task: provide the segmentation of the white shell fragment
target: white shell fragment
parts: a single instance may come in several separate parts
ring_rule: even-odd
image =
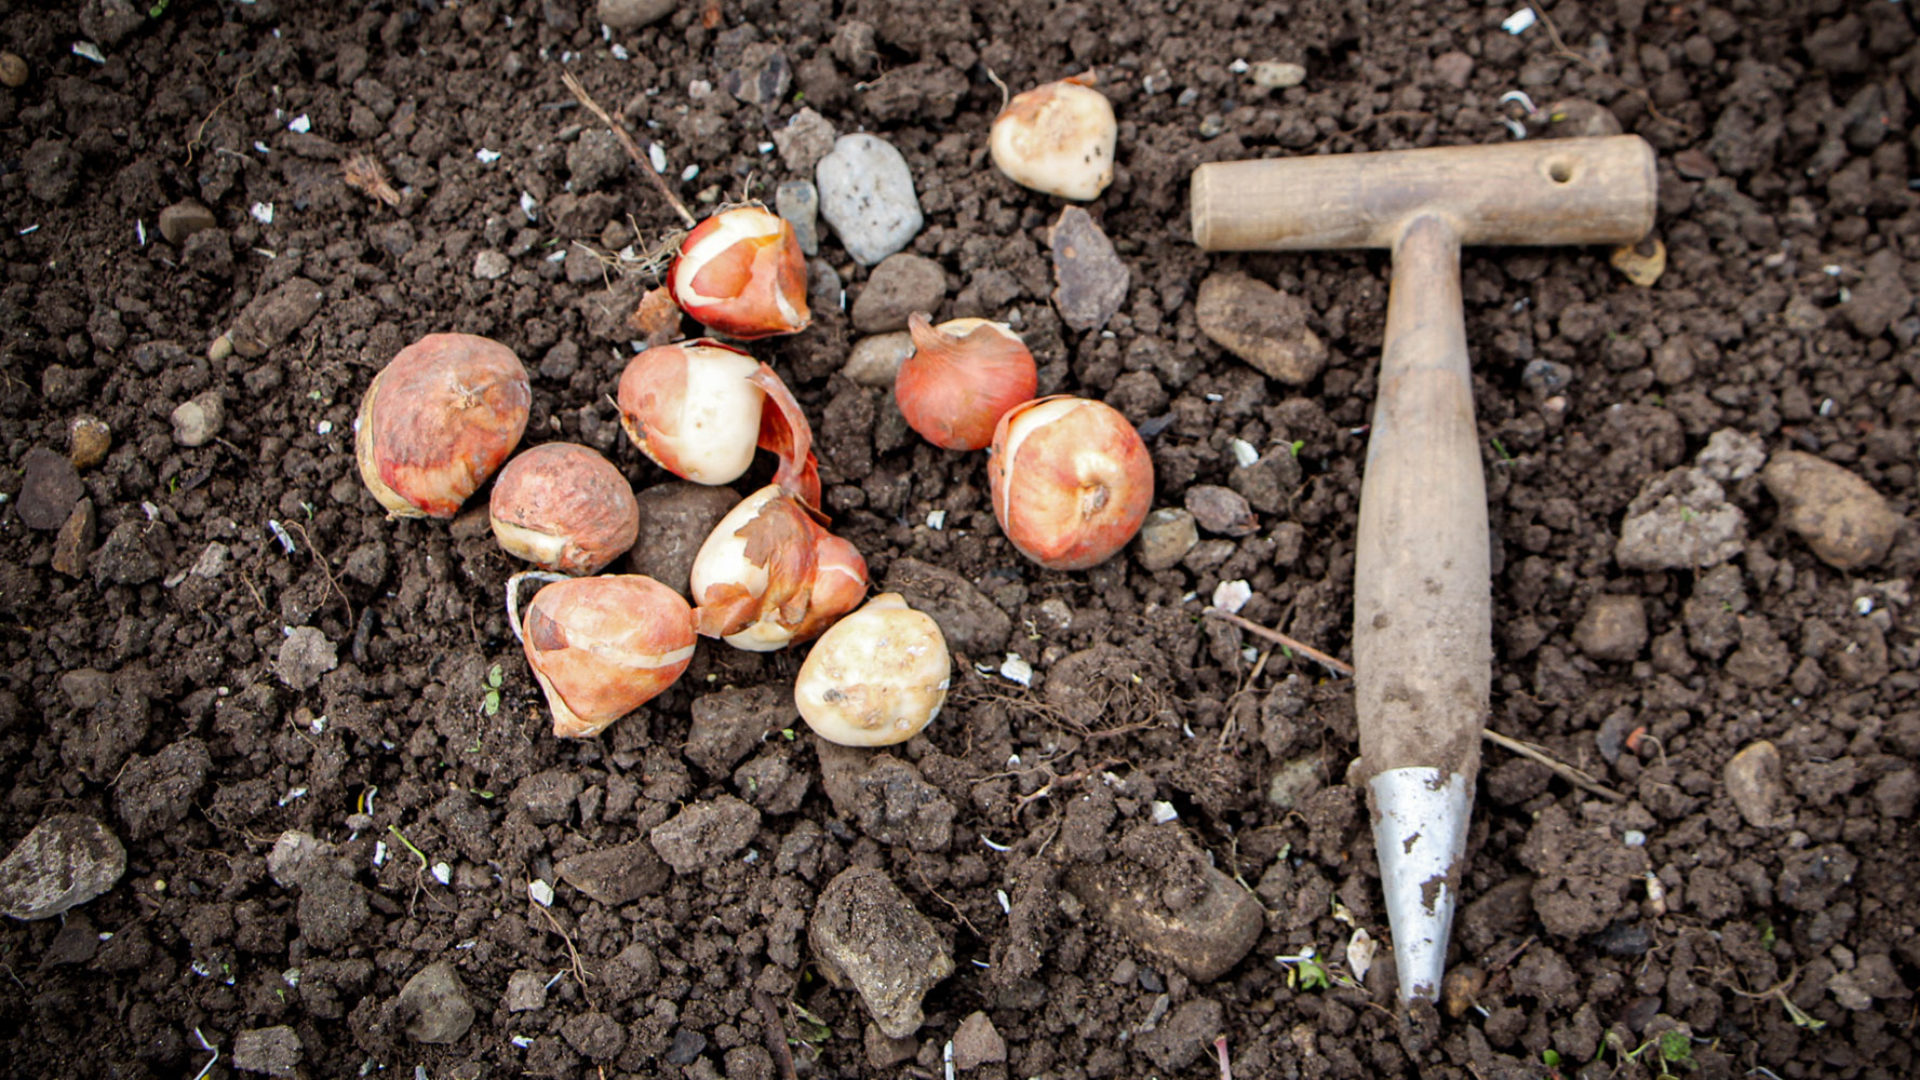
[[[1030,686],[1033,675],[1033,669],[1030,663],[1015,653],[1008,653],[999,671],[1003,678],[1022,686]]]
[[[535,902],[544,907],[551,907],[554,897],[554,891],[551,885],[544,881],[536,878],[531,881],[528,886],[529,897]]]
[[[1212,599],[1212,606],[1227,613],[1236,614],[1246,605],[1253,595],[1250,585],[1244,580],[1222,581],[1215,589]]]
[[[1347,946],[1346,953],[1348,966],[1355,980],[1364,983],[1376,955],[1378,944],[1364,928],[1356,928]]]
[[[801,668],[794,689],[796,707],[810,727],[823,738],[840,745],[860,747],[893,745],[913,737],[938,715],[950,685],[951,665],[947,646],[938,624],[928,615],[910,608],[899,594],[885,592],[833,625],[816,643]]]
[[[1502,28],[1511,35],[1519,35],[1532,27],[1537,22],[1537,15],[1532,7],[1526,7],[1515,12],[1500,23]]]
[[[1118,126],[1110,103],[1104,95],[1074,78],[1050,83],[1015,96],[995,120],[990,132],[990,152],[996,166],[1015,183],[1041,192],[1079,201],[1096,199],[1111,182]]]

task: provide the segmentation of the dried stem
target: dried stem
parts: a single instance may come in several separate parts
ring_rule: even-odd
[[[1203,614],[1216,618],[1280,645],[1312,660],[1338,675],[1351,678],[1355,672],[1352,666],[1330,655],[1276,630],[1270,629],[1237,615],[1217,608],[1208,607]]]
[[[782,1080],[795,1080],[797,1075],[783,1020],[772,998],[766,991],[756,988],[752,995],[763,1022],[763,1039],[774,1060]]]
[[[1544,766],[1581,789],[1615,802],[1627,802],[1626,796],[1601,784],[1589,774],[1577,768],[1559,761],[1535,746],[1501,734],[1490,729],[1484,729],[1482,734],[1486,740]]]
[[[697,220],[669,186],[662,175],[653,169],[651,162],[631,134],[591,97],[583,85],[571,72],[562,75],[563,82],[584,107],[610,128],[630,156],[675,211],[689,230],[697,224]]]

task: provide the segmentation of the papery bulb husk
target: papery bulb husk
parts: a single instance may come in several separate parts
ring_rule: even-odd
[[[695,558],[690,581],[700,633],[748,651],[774,651],[817,634],[858,603],[867,588],[867,566],[853,546],[826,531],[804,505],[776,485],[768,485],[741,502],[714,529]]]
[[[735,346],[704,338],[644,350],[630,360],[620,379],[616,399],[623,429],[639,449],[658,465],[681,478],[708,485],[730,484],[749,469],[755,448],[765,448],[779,459],[775,482],[811,508],[818,508],[821,493],[810,425],[796,399],[775,371]]]
[[[989,147],[994,163],[1008,177],[1022,186],[1071,200],[1088,201],[1098,197],[1112,180],[1118,128],[1109,99],[1089,85],[1093,78],[1089,75],[1056,81],[1016,95],[994,121],[990,133]]]
[[[988,447],[999,418],[1016,405],[1032,399],[1037,391],[1037,367],[1030,351],[1008,326],[982,319],[956,319],[933,327],[925,315],[915,312],[909,318],[909,328],[916,350],[902,364],[894,384],[897,403],[909,425],[930,443],[951,450],[972,451]]]
[[[810,728],[826,740],[845,746],[866,747],[893,745],[910,739],[938,716],[951,682],[951,661],[942,630],[931,617],[908,606],[898,593],[883,593],[832,625],[812,648],[795,681],[795,705]]]
[[[696,640],[692,610],[676,592],[651,578],[638,575],[611,575],[554,582],[536,593],[525,614],[523,647],[528,663],[547,698],[558,738],[592,737],[670,687],[686,669],[694,653]]]
[[[1099,401],[1054,395],[1017,406],[1000,419],[989,455],[988,472],[993,509],[1004,532],[1019,551],[1045,567],[1061,570],[1087,569],[1113,556],[1139,531],[1151,506],[1155,479],[1150,454],[1136,429],[1119,412]]]
[[[355,456],[364,482],[391,517],[453,518],[467,498],[488,480],[518,445],[527,423],[532,398],[527,373],[512,350],[494,340],[467,334],[431,334],[406,347],[376,376],[363,398],[356,423]]]
[[[686,313],[713,331],[742,340],[796,333],[810,325],[805,258],[791,224],[755,204],[716,213],[690,231],[682,243],[667,280],[675,299]]]
[[[509,461],[496,482],[490,500],[490,521],[497,539],[508,553],[548,570],[577,575],[595,574],[632,547],[639,531],[638,502],[621,471],[594,450],[576,444],[549,443],[528,450]]]

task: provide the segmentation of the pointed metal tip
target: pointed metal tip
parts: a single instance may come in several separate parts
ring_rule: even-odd
[[[1374,809],[1374,833],[1391,929],[1401,1004],[1437,999],[1444,971],[1457,890],[1457,867],[1464,853],[1470,820],[1471,784],[1464,774],[1423,767],[1384,770],[1368,781]]]

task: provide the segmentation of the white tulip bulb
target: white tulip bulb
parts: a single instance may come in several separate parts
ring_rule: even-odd
[[[939,714],[950,685],[951,663],[943,634],[932,617],[911,608],[899,594],[885,592],[834,624],[816,643],[801,668],[795,684],[795,704],[808,725],[824,739],[845,746],[868,747],[898,744],[918,733]]]
[[[996,166],[1015,183],[1041,192],[1079,201],[1096,199],[1112,180],[1118,126],[1110,103],[1104,95],[1076,77],[1047,84],[1013,97],[991,126],[989,151]]]

